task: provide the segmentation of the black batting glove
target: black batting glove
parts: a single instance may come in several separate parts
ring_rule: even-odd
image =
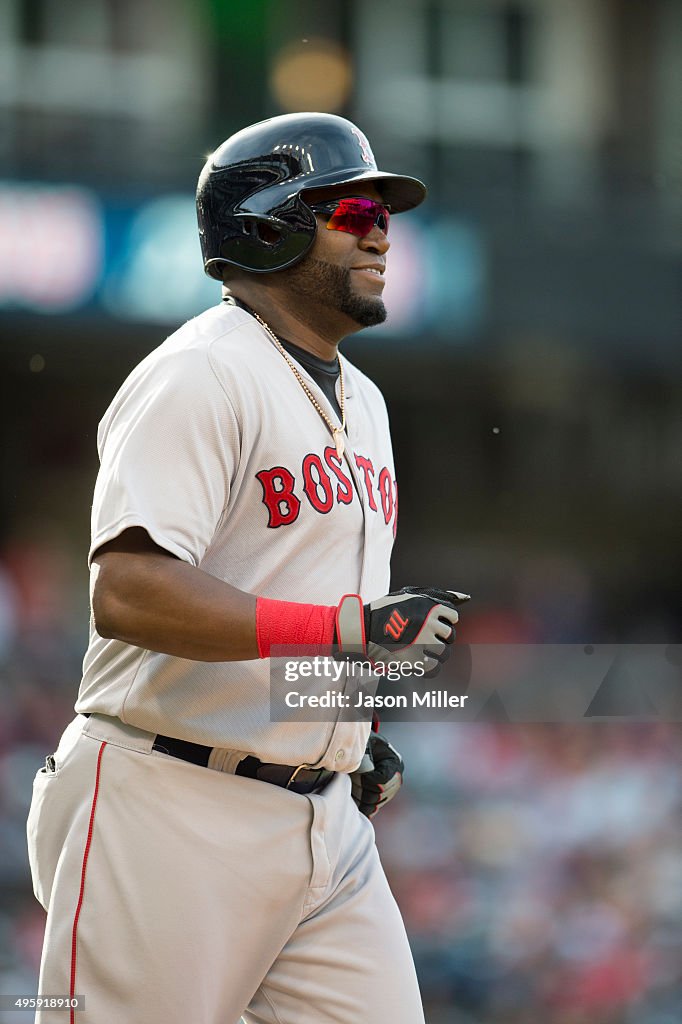
[[[377,814],[379,810],[397,794],[402,784],[404,772],[404,762],[395,748],[379,732],[372,732],[369,737],[364,757],[358,769],[351,774],[352,796],[361,813],[371,819]]]
[[[424,665],[427,675],[433,674],[446,659],[455,636],[454,627],[459,618],[455,607],[470,600],[469,595],[454,591],[428,587],[406,587],[363,606],[359,595],[346,595],[339,604],[336,617],[335,643],[341,656],[364,656],[374,663],[392,661]]]

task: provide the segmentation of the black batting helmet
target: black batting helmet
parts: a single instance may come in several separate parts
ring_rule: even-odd
[[[312,245],[318,223],[302,193],[307,190],[356,182],[376,182],[391,212],[401,212],[417,206],[425,198],[426,188],[418,179],[379,171],[367,139],[355,125],[340,116],[322,113],[296,113],[274,117],[246,128],[230,137],[210,156],[201,173],[197,189],[197,213],[205,273],[221,281],[223,265],[232,265],[261,274],[286,268],[301,259]]]

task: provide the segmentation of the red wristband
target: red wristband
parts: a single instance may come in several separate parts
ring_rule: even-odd
[[[262,659],[270,657],[270,651],[272,646],[329,646],[333,643],[337,606],[324,606],[281,601],[258,597],[256,603],[256,633],[259,655]]]

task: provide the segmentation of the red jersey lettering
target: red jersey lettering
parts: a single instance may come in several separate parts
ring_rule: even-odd
[[[263,502],[268,510],[269,517],[268,528],[275,528],[293,523],[298,517],[300,506],[300,501],[294,493],[295,478],[291,472],[283,467],[274,467],[268,470],[263,470],[255,474],[263,487]]]
[[[324,458],[327,465],[338,481],[336,491],[336,501],[341,504],[351,504],[353,497],[353,491],[351,481],[341,468],[343,462],[338,456],[334,447],[330,446],[325,448],[324,453]]]
[[[355,458],[356,464],[363,473],[369,506],[373,511],[377,511],[377,506],[374,498],[372,478],[375,472],[371,460],[363,456],[355,454]]]
[[[331,480],[324,468],[318,454],[307,454],[304,459],[302,468],[304,481],[304,491],[310,503],[315,510],[326,515],[332,508],[334,501],[333,489]]]
[[[393,483],[390,472],[385,466],[381,471],[378,482],[378,487],[385,523],[389,525],[393,512],[393,507],[394,503],[393,494]]]

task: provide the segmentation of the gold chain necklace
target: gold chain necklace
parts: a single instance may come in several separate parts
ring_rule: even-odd
[[[343,369],[340,358],[339,363],[341,425],[335,427],[311,391],[303,377],[277,336],[271,328],[255,310],[249,309],[259,323],[266,331],[292,371],[298,382],[312,404],[331,432],[335,445],[338,458],[342,460],[345,448],[344,434],[346,425],[345,404],[345,391]]]

